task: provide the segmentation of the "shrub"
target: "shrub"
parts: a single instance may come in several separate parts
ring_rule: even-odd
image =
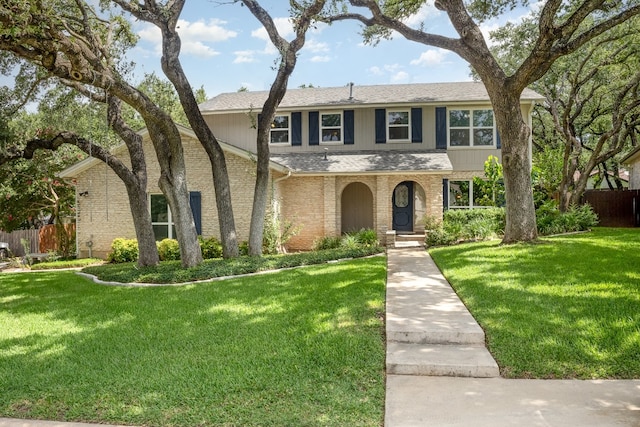
[[[248,241],[242,241],[239,245],[239,254],[242,256],[248,256],[249,252],[249,245]]]
[[[372,229],[362,229],[354,233],[352,233],[355,237],[357,242],[362,245],[367,246],[379,246],[379,241],[377,237],[377,233]]]
[[[536,216],[538,231],[540,235],[547,235],[586,230],[598,224],[598,217],[593,211],[590,205],[572,206],[566,212],[561,213],[555,201],[550,201],[545,203],[536,210]]]
[[[170,239],[166,238],[159,242],[157,242],[158,254],[161,261],[180,260],[180,250],[179,246],[178,241],[174,239]]]
[[[299,232],[300,227],[296,226],[289,220],[281,218],[279,214],[273,212],[270,208],[266,213],[264,222],[263,239],[263,253],[272,255],[285,252],[284,245],[294,236]]]
[[[107,261],[113,263],[135,262],[138,258],[138,245],[136,239],[131,239],[117,238],[112,241],[111,250],[107,257]]]
[[[426,216],[423,221],[425,225],[425,244],[428,246],[441,246],[454,244],[460,241],[471,240],[483,240],[504,234],[505,222],[505,212],[503,208],[483,208],[481,209],[450,209],[445,212],[442,221],[435,217]]]
[[[201,247],[203,259],[221,258],[222,256],[223,250],[221,242],[216,238],[212,236],[206,239],[199,235],[199,242]]]
[[[358,248],[363,246],[358,240],[357,236],[354,234],[348,234],[342,237],[340,247],[344,249],[349,249],[349,250]]]
[[[338,236],[324,236],[314,242],[313,247],[315,251],[335,249],[340,247],[342,238]]]

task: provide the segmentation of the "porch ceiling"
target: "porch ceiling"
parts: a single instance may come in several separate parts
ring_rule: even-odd
[[[271,161],[285,167],[295,174],[359,174],[420,173],[450,173],[453,169],[449,157],[445,151],[365,151],[331,152],[327,153],[325,161],[325,153],[321,152],[303,153],[293,153],[271,154]]]

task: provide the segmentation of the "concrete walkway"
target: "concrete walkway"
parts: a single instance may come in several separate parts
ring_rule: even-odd
[[[640,427],[640,381],[512,380],[499,378],[495,362],[484,346],[484,333],[466,309],[425,250],[421,248],[403,248],[388,250],[387,317],[387,371],[385,421],[385,427],[464,426],[487,426],[596,427],[619,426]]]

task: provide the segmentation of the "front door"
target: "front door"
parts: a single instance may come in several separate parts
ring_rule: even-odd
[[[393,193],[393,229],[397,231],[413,231],[413,182],[405,181],[396,186]]]

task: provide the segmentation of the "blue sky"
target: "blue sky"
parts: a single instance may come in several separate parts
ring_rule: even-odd
[[[364,45],[360,34],[361,28],[357,22],[339,22],[330,26],[321,24],[307,34],[307,40],[289,84],[290,89],[305,84],[323,87],[342,86],[352,82],[357,85],[400,83],[446,82],[470,80],[468,65],[454,53],[409,41],[398,35],[392,40],[384,40],[375,46]],[[275,75],[273,68],[277,54],[260,22],[242,5],[206,0],[188,0],[182,14],[179,31],[183,43],[181,57],[184,68],[193,87],[204,87],[209,97],[225,92],[233,92],[243,87],[253,90],[268,90]],[[135,21],[134,30],[141,38],[129,57],[137,64],[136,75],[139,79],[145,72],[154,71],[160,75],[160,34],[153,26]],[[409,23],[416,27],[422,22],[430,32],[445,35],[455,35],[446,15],[433,7],[431,1]],[[284,37],[290,40],[293,34],[287,15],[288,1],[263,1],[262,4],[270,13]],[[500,20],[493,20],[483,24],[482,29],[486,33],[507,20],[515,20],[527,13],[529,9],[518,9]]]
[[[351,82],[357,85],[368,85],[402,83],[449,82],[470,80],[468,65],[454,53],[409,41],[398,35],[391,40],[382,40],[375,46],[365,45],[360,34],[362,26],[355,22],[339,22],[332,25],[319,24],[307,34],[307,41],[300,54],[297,66],[289,82],[289,87],[294,88],[304,84],[324,87],[345,86]],[[188,0],[179,24],[182,43],[181,61],[193,88],[204,87],[209,98],[225,92],[234,92],[243,87],[253,91],[269,89],[275,75],[274,69],[277,53],[260,22],[244,7],[229,0]],[[162,77],[160,65],[160,32],[150,24],[133,21],[133,30],[139,37],[138,43],[128,56],[136,65],[132,79],[134,84],[148,72],[155,72]],[[406,22],[416,28],[422,23],[429,32],[456,37],[446,15],[433,7],[433,1],[429,0],[416,16]],[[289,40],[294,36],[288,17],[288,0],[262,0],[261,4],[268,10],[284,37]],[[533,1],[530,7],[517,9],[505,16],[483,23],[481,27],[487,39],[489,31],[509,21],[517,21],[542,3]],[[13,85],[10,77],[0,76],[0,85]]]

